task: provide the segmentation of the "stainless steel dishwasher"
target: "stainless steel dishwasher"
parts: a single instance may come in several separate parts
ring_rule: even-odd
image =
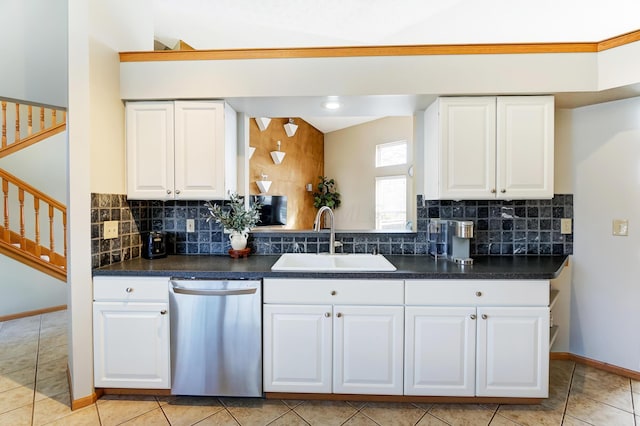
[[[172,279],[170,288],[171,336],[171,393],[175,395],[244,396],[262,396],[261,289],[261,282],[252,280],[220,281],[193,279]]]

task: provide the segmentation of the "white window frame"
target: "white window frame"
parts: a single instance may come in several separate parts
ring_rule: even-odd
[[[375,162],[375,167],[377,168],[398,166],[407,164],[409,156],[409,145],[407,139],[397,140],[397,141],[382,143],[376,145],[375,154],[376,155]],[[382,164],[382,155],[384,148],[396,147],[394,146],[404,146],[404,162],[398,163],[386,164]]]
[[[409,183],[406,175],[390,175],[386,176],[375,176],[375,210],[374,214],[375,218],[375,230],[405,230],[408,218],[407,205],[406,199],[407,193],[406,188]],[[380,204],[379,181],[389,181],[391,180],[403,180],[404,182],[405,189],[402,193],[404,200],[400,203],[398,203],[401,209],[395,210],[388,210],[380,211],[381,202]],[[404,217],[400,226],[388,228],[389,227],[382,227],[382,221],[381,217],[383,214],[390,212],[396,212],[403,213]]]

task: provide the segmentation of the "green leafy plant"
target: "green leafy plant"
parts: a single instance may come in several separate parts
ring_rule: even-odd
[[[255,203],[251,203],[249,209],[245,208],[244,199],[234,192],[230,194],[230,199],[228,203],[223,205],[215,204],[210,201],[203,203],[208,208],[209,214],[207,221],[213,220],[217,223],[221,224],[226,230],[241,232],[248,230],[256,225],[260,220],[260,212],[262,205],[256,201]]]
[[[340,194],[336,189],[336,184],[334,179],[330,179],[324,176],[319,176],[319,182],[317,185],[317,192],[313,192],[314,202],[314,207],[319,208],[323,206],[327,206],[331,208],[337,208],[341,205]]]

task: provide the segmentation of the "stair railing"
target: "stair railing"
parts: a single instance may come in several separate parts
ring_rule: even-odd
[[[40,105],[16,102],[8,99],[0,98],[1,122],[0,158],[4,157],[49,137],[66,129],[66,111],[63,109]],[[9,132],[9,123],[15,122],[15,132]],[[34,113],[36,118],[36,123],[34,126]]]
[[[66,206],[4,170],[0,168],[0,178],[2,182],[3,204],[3,220],[0,235],[0,239],[6,243],[17,247],[44,261],[63,269],[66,265],[67,245],[66,235],[67,225]],[[41,244],[40,214],[44,203],[48,220],[48,247]],[[11,215],[12,196],[16,198],[18,203],[17,212],[19,224],[14,226]],[[63,248],[62,253],[56,252],[55,235],[63,235]],[[25,194],[33,200],[33,208],[27,209],[25,202]],[[25,214],[26,210],[33,213],[33,220],[25,220]],[[42,259],[42,256],[48,256],[47,260]],[[32,227],[27,233],[27,226]]]

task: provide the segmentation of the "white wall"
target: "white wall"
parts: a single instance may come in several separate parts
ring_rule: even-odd
[[[66,49],[67,27],[67,0],[2,0],[0,7],[0,26],[4,34],[0,64],[2,75],[0,79],[0,96],[63,107],[67,107],[67,53]]]
[[[640,371],[640,316],[638,310],[640,295],[638,280],[640,273],[640,97],[576,109],[571,114],[571,138],[572,142],[575,230],[571,319],[571,353],[636,371]],[[612,236],[612,219],[629,219],[629,237]]]
[[[8,257],[0,256],[0,269],[2,273],[0,277],[0,298],[0,316],[8,315],[46,308],[67,304],[67,283],[51,277],[27,266]]]
[[[136,19],[149,15],[150,1],[134,1],[119,0],[110,2],[92,1],[89,12],[91,25],[89,38],[90,96],[91,107],[89,117],[90,123],[91,163],[91,192],[126,194],[125,173],[124,106],[119,94],[120,86],[120,62],[118,52],[133,50],[153,50],[153,22],[149,19]]]
[[[413,117],[387,117],[325,134],[324,172],[327,177],[335,179],[341,196],[341,206],[335,210],[336,228],[346,230],[375,229],[375,175],[381,171],[375,169],[375,149],[377,144],[402,140],[407,140],[409,146],[408,163],[413,164]],[[409,196],[407,202],[408,220],[415,221],[415,196]],[[406,173],[408,166],[399,166],[390,175]],[[413,179],[407,175],[407,184],[411,194],[415,194],[413,187]]]
[[[148,0],[132,2],[127,0],[101,1],[68,0],[69,4],[69,110],[68,121],[69,143],[69,242],[68,279],[70,287],[68,304],[71,312],[69,331],[70,346],[69,359],[73,400],[88,397],[93,393],[91,250],[90,243],[90,194],[94,187],[97,191],[124,192],[122,171],[124,166],[123,148],[124,144],[123,131],[124,114],[118,100],[118,94],[107,89],[116,87],[117,73],[111,73],[119,59],[115,52],[129,50],[151,50],[153,45],[153,26],[147,11],[151,5]],[[92,151],[98,151],[101,155],[92,155]],[[110,129],[106,123],[112,123]]]
[[[66,73],[67,55],[66,45],[67,31],[67,0],[5,0],[1,2],[0,25],[5,36],[0,59],[0,96],[61,107],[67,107],[67,77]],[[0,315],[17,313],[66,304],[66,284],[26,267],[11,259],[0,255],[0,268],[3,272],[0,281]],[[25,181],[66,204],[66,132],[31,147],[0,160],[0,166]],[[48,211],[41,211],[42,244],[49,245],[48,221],[43,219],[48,215]],[[33,232],[33,226],[28,227],[34,216],[28,212],[33,206],[27,202],[25,215],[28,232]],[[56,233],[57,249],[62,249],[62,230]],[[13,223],[17,223],[18,214],[14,210],[10,214]],[[13,202],[11,207],[19,207]]]

